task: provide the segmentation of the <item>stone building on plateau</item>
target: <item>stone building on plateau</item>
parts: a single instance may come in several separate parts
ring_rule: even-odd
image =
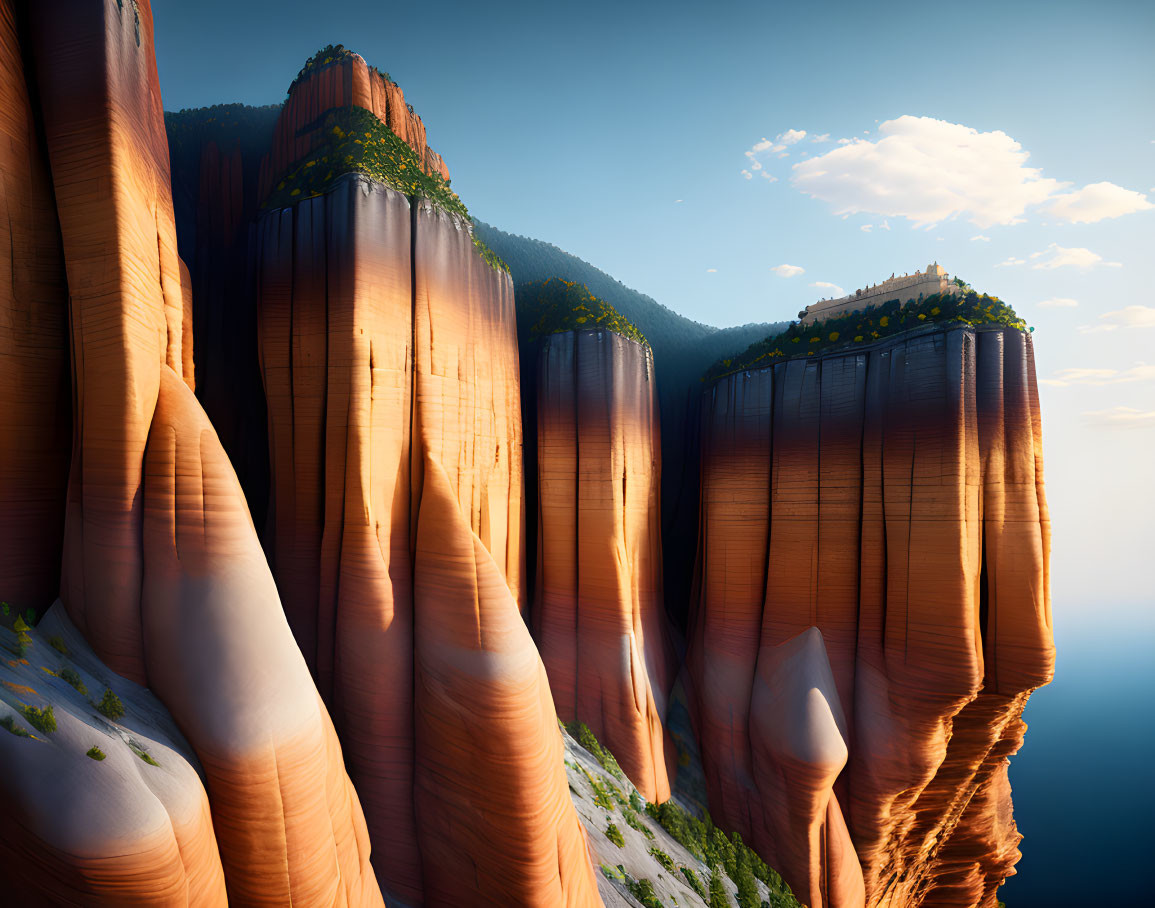
[[[950,292],[956,288],[943,267],[936,263],[927,266],[926,271],[917,271],[913,274],[898,276],[893,275],[879,284],[857,290],[852,294],[836,299],[822,300],[807,307],[799,315],[802,324],[807,325],[834,317],[880,305],[896,298],[903,304],[935,294]]]

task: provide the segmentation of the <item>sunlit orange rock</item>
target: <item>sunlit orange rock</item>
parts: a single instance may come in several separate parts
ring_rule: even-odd
[[[703,407],[702,519],[699,591],[688,662],[712,812],[776,864],[801,900],[813,906],[868,905],[993,904],[996,888],[1018,857],[1004,764],[1021,739],[1019,715],[1030,691],[1049,680],[1053,667],[1048,578],[1049,522],[1042,485],[1041,435],[1031,339],[1019,331],[958,327],[880,342],[867,352],[798,360],[723,378],[706,392]],[[793,707],[777,704],[798,681],[797,669],[783,674],[784,653],[795,663],[803,652],[809,673],[829,666],[829,683],[810,685]],[[781,709],[799,723],[782,725]],[[796,832],[816,829],[804,843]]]
[[[109,676],[114,671],[153,689],[170,712],[204,767],[212,827],[189,784],[153,805],[144,786],[104,789],[104,797],[131,799],[100,812],[90,798],[78,815],[62,806],[56,826],[25,825],[26,835],[6,842],[2,870],[28,891],[30,871],[55,872],[69,895],[84,904],[137,899],[150,904],[221,903],[220,871],[233,904],[382,905],[360,806],[345,771],[339,743],[288,626],[232,466],[192,392],[189,280],[177,257],[164,128],[152,44],[150,4],[68,2],[29,6],[30,37],[22,55],[11,41],[12,5],[2,5],[5,42],[37,72],[39,117],[51,166],[64,273],[55,275],[55,287],[67,280],[71,326],[58,355],[71,356],[73,409],[72,456],[64,534],[63,606]],[[53,246],[32,194],[28,217],[14,220],[13,246],[44,242],[43,259],[30,258],[33,267],[51,265]],[[103,878],[90,862],[113,846],[136,844],[141,852]],[[69,825],[84,817],[103,824],[110,841],[89,849]],[[72,753],[53,764],[66,784],[86,780],[91,769]],[[51,368],[28,373],[40,382],[32,399],[50,400],[56,378]],[[22,151],[32,146],[16,142],[12,166],[37,171]],[[2,311],[19,313],[31,297],[19,296]]]
[[[560,718],[585,722],[613,754],[645,799],[661,802],[671,795],[663,725],[674,662],[662,601],[660,517],[660,450],[653,356],[648,346],[613,332],[602,330],[559,332],[541,340],[537,380],[538,550],[533,616],[534,628]]]
[[[449,174],[442,158],[427,146],[425,125],[406,102],[402,89],[372,67],[358,54],[350,54],[315,68],[292,86],[277,125],[270,154],[261,171],[259,196],[266,197],[274,185],[292,166],[327,138],[320,127],[327,111],[355,105],[371,111],[417,154],[427,173],[436,173],[448,180]]]

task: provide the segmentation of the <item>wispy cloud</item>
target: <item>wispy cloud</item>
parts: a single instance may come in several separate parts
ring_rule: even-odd
[[[830,133],[815,135],[811,137],[811,142],[816,144],[821,143],[827,143],[830,139]]]
[[[1078,306],[1078,301],[1072,298],[1058,297],[1052,297],[1038,303],[1039,308],[1073,308]]]
[[[1155,410],[1145,411],[1125,406],[1117,406],[1108,410],[1094,411],[1087,411],[1082,414],[1092,424],[1116,428],[1133,429],[1140,429],[1155,428]]]
[[[778,178],[772,175],[763,169],[760,174],[763,178],[771,182],[778,182]]]
[[[746,180],[750,180],[753,178],[753,174],[747,169],[742,169],[741,174]]]
[[[991,237],[980,234],[971,237],[970,239],[973,243],[973,241],[987,242],[991,242]]]
[[[1130,328],[1155,328],[1155,307],[1151,307],[1139,305],[1131,305],[1118,310],[1114,310],[1101,315],[1100,319],[1110,324]]]
[[[816,288],[829,290],[833,291],[833,296],[838,297],[845,295],[845,290],[841,287],[831,282],[819,281],[809,283],[809,286]]]
[[[1032,262],[1030,267],[1035,270],[1047,270],[1066,267],[1070,267],[1086,270],[1097,267],[1122,267],[1121,263],[1105,261],[1101,255],[1083,247],[1063,247],[1053,242],[1044,250],[1030,254]]]
[[[1155,208],[1143,193],[1129,190],[1109,182],[1099,182],[1088,185],[1077,191],[1058,196],[1045,210],[1051,214],[1063,220],[1074,223],[1093,223],[1103,220]]]
[[[860,230],[867,233],[871,232],[875,229],[888,231],[891,229],[888,221],[885,220],[878,224],[865,224],[860,226]]]
[[[1078,385],[1091,386],[1101,386],[1139,382],[1155,381],[1155,365],[1140,364],[1124,370],[1109,368],[1067,368],[1056,373],[1053,378],[1040,380],[1041,384],[1057,387],[1065,387]]]
[[[716,273],[718,269],[714,268],[709,268],[708,270],[707,268],[707,273]]]
[[[1010,256],[1002,262],[997,263],[994,267],[1007,267],[1020,266],[1026,264],[1026,260],[1012,256]]]
[[[780,276],[788,278],[803,274],[805,270],[803,267],[789,264],[781,264],[770,268]]]

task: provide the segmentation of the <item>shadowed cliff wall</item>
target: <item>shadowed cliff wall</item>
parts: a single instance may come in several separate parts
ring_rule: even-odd
[[[907,334],[861,353],[797,360],[720,379],[704,396],[702,518],[697,600],[688,665],[712,813],[751,842],[809,905],[995,904],[995,889],[1017,857],[1004,758],[1018,748],[1023,728],[1019,715],[1030,691],[1049,680],[1053,669],[1048,573],[1050,525],[1043,490],[1040,422],[1031,340],[1023,332],[957,327]]]
[[[648,801],[665,801],[671,793],[663,725],[675,664],[662,598],[661,575],[660,494],[661,455],[653,356],[649,346],[607,330],[553,333],[539,342],[536,400],[538,558],[532,619],[560,718],[568,722],[580,720],[613,752],[622,768]]]

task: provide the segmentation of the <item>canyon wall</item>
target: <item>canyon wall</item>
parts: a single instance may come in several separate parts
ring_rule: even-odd
[[[797,360],[723,377],[704,396],[701,542],[687,671],[713,816],[740,832],[785,878],[809,906],[995,904],[997,887],[1018,858],[1005,759],[1018,748],[1024,728],[1019,717],[1030,691],[1049,680],[1053,670],[1048,571],[1050,522],[1043,491],[1039,409],[1030,336],[1022,332],[961,326],[904,335],[861,352]]]
[[[538,500],[537,568],[532,622],[559,715],[565,722],[584,721],[613,755],[647,801],[665,801],[671,793],[663,722],[676,662],[665,617],[661,580],[660,485],[661,457],[656,386],[652,350],[646,345],[605,329],[558,332],[541,339],[536,385]]]
[[[358,800],[345,773],[340,746],[287,624],[232,467],[192,392],[190,276],[177,257],[167,148],[152,40],[152,14],[148,0],[28,4],[4,0],[5,92],[13,93],[17,142],[3,162],[5,187],[22,173],[51,173],[57,226],[44,203],[52,197],[32,181],[27,212],[13,220],[13,248],[38,247],[43,257],[25,260],[43,273],[3,299],[5,319],[21,318],[33,304],[45,303],[42,364],[16,377],[4,371],[3,400],[22,393],[51,405],[60,382],[55,363],[71,362],[72,457],[63,515],[61,601],[104,670],[149,687],[171,713],[203,771],[217,849],[211,849],[196,796],[184,796],[177,828],[151,843],[142,863],[94,864],[92,843],[72,824],[83,816],[43,801],[38,815],[6,841],[2,870],[15,891],[41,891],[50,871],[70,897],[86,903],[182,904],[193,898],[220,899],[219,872],[233,904],[380,905],[382,900],[368,860],[369,844]],[[108,768],[104,795],[139,798],[130,804],[109,803],[105,820],[158,819],[150,777],[134,788],[114,784],[120,763],[79,763],[83,770],[59,778],[66,788]],[[59,749],[58,769],[77,764],[64,756],[78,731],[71,721],[44,735],[4,740],[14,765],[32,766]],[[33,103],[14,75],[26,65],[35,75],[39,94]],[[188,886],[170,887],[174,847],[179,848]],[[53,313],[51,302],[67,283],[67,308]],[[44,135],[46,160],[36,158],[35,132]],[[6,802],[21,779],[4,776]],[[51,706],[30,687],[31,708]],[[18,132],[30,109],[36,128]],[[182,841],[188,820],[201,831]],[[50,417],[36,431],[58,432]],[[68,334],[50,327],[67,317]],[[29,449],[49,443],[29,436]]]
[[[576,815],[568,801],[554,712],[541,663],[519,613],[525,599],[520,406],[513,294],[508,275],[483,262],[462,219],[357,174],[348,174],[321,196],[263,215],[258,225],[260,352],[269,404],[272,490],[267,536],[270,558],[293,631],[332,709],[369,822],[381,884],[408,903],[593,904],[596,890]],[[468,856],[470,871],[446,871]]]

